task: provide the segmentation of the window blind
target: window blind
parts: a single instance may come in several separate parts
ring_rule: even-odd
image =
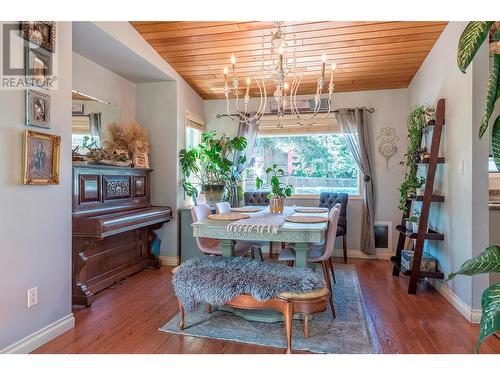
[[[317,116],[313,125],[303,125],[297,124],[297,121],[293,115],[284,115],[281,121],[283,127],[278,129],[278,123],[277,116],[272,114],[262,116],[259,123],[259,134],[262,135],[266,134],[273,135],[302,134],[316,134],[337,133],[341,131],[333,113],[329,114],[326,118],[322,118],[326,115],[320,113]]]

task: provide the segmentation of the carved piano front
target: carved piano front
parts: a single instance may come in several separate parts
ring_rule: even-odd
[[[73,165],[73,232],[72,241],[73,277],[72,294],[73,304],[89,306],[93,301],[95,293],[130,275],[149,267],[160,267],[160,260],[152,253],[152,244],[156,237],[153,231],[160,228],[164,223],[170,221],[172,217],[171,208],[152,206],[150,198],[151,170],[120,167],[89,165]]]

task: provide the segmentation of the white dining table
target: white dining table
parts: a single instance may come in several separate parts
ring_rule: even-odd
[[[321,223],[297,223],[285,221],[278,229],[276,233],[267,230],[261,231],[254,229],[250,231],[230,231],[227,228],[231,221],[223,221],[206,218],[192,223],[193,233],[193,237],[204,237],[218,239],[221,241],[221,250],[223,256],[234,256],[234,245],[236,240],[251,241],[284,242],[293,243],[296,254],[295,267],[308,267],[307,261],[309,250],[309,244],[322,241],[325,237],[327,226],[327,222]],[[328,217],[328,212],[316,213],[302,213],[294,212],[293,207],[288,206],[293,215],[302,215]],[[262,215],[263,211],[253,213],[246,213],[250,216]],[[269,206],[252,206],[253,208],[257,207],[269,211]]]

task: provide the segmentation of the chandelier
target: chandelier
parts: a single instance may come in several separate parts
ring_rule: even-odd
[[[297,93],[301,84],[305,69],[297,66],[296,49],[297,42],[294,32],[285,32],[283,22],[276,22],[270,35],[270,41],[266,43],[266,38],[263,34],[262,47],[262,58],[260,69],[247,76],[245,83],[245,95],[240,95],[240,89],[235,55],[231,54],[231,78],[227,67],[224,67],[224,76],[225,82],[224,91],[226,102],[226,112],[229,117],[233,118],[230,112],[231,103],[229,99],[234,99],[234,106],[239,116],[239,120],[250,125],[260,119],[265,112],[267,104],[267,94],[266,83],[274,82],[274,91],[273,95],[276,109],[278,127],[283,128],[283,119],[285,115],[291,115],[299,125],[313,125],[318,121],[325,118],[330,114],[334,85],[333,81],[336,64],[332,62],[329,82],[327,86],[325,80],[327,56],[322,53],[321,60],[321,73],[316,82],[316,89],[314,95],[314,105],[301,113],[297,100]],[[247,112],[250,101],[250,88],[255,89],[258,95],[258,109],[251,115]],[[321,110],[322,101],[326,86],[328,95],[327,99],[328,111]],[[266,45],[270,47],[271,58],[266,60]],[[291,33],[293,36],[292,41],[287,41],[286,36]],[[228,82],[232,77],[232,85]]]

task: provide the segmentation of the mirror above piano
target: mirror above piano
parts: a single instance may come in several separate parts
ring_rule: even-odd
[[[119,108],[104,100],[87,95],[76,90],[73,90],[72,95],[72,146],[74,150],[78,146],[77,153],[80,155],[86,154],[86,150],[82,147],[85,136],[89,138],[90,142],[95,141],[96,146],[101,146],[105,140],[109,139],[108,125],[112,123],[118,124],[120,120],[120,113]]]
[[[120,112],[119,108],[104,100],[90,96],[74,89],[72,95],[72,155],[73,163],[80,164],[86,164],[109,165],[121,167],[149,168],[149,137],[145,129],[135,121],[120,123]]]

